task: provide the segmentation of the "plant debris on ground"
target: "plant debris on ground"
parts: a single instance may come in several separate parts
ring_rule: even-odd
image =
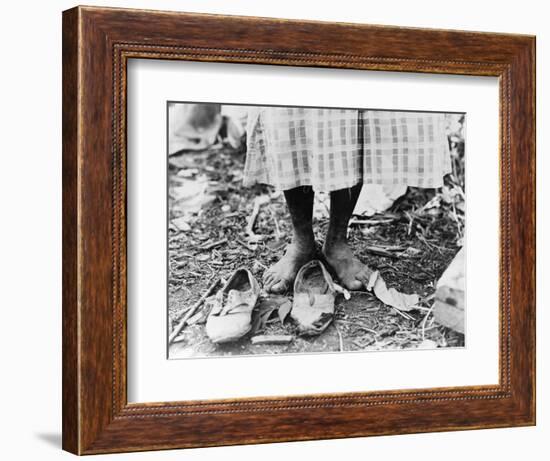
[[[337,297],[335,319],[324,333],[316,337],[300,337],[288,315],[291,298],[262,295],[255,311],[252,334],[234,343],[216,346],[206,336],[204,326],[209,306],[208,298],[188,320],[186,325],[170,344],[169,357],[174,358],[216,355],[378,350],[415,348],[460,347],[464,346],[464,336],[435,323],[431,314],[436,283],[462,245],[464,236],[464,191],[463,142],[456,133],[451,139],[453,150],[453,173],[445,178],[445,186],[440,189],[423,189],[411,188],[387,210],[367,217],[359,216],[352,218],[349,230],[349,241],[357,257],[382,276],[387,285],[407,294],[417,294],[420,300],[415,309],[404,311],[385,305],[370,292],[354,292],[347,301],[341,294]],[[185,152],[169,157],[168,275],[169,323],[170,333],[216,280],[227,280],[233,271],[242,267],[248,268],[260,282],[264,271],[280,258],[292,234],[290,221],[283,194],[268,186],[242,187],[242,181],[245,151],[219,144],[203,152]],[[328,224],[328,211],[321,206],[316,206],[313,225],[317,242],[322,245]],[[258,339],[251,341],[251,336],[274,337],[273,341]]]

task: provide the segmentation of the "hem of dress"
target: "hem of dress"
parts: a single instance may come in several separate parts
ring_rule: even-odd
[[[340,190],[351,188],[359,184],[368,185],[377,185],[391,187],[404,185],[408,187],[413,187],[427,189],[436,189],[444,186],[444,177],[447,173],[441,176],[441,181],[430,185],[422,184],[421,182],[411,181],[398,181],[400,182],[382,181],[366,181],[362,179],[343,184],[333,188],[331,187],[322,187],[317,184],[313,184],[309,181],[299,181],[293,184],[287,185],[285,184],[284,186],[273,181],[259,179],[247,180],[243,180],[243,187],[251,187],[258,184],[274,187],[276,190],[281,191],[289,190],[301,187],[311,187],[315,193],[328,193]]]

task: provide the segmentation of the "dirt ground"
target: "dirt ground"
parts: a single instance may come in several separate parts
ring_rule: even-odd
[[[338,296],[335,319],[328,329],[318,337],[304,338],[296,335],[296,329],[289,317],[282,323],[275,310],[256,334],[292,335],[292,342],[284,345],[252,345],[249,337],[228,345],[214,345],[206,335],[203,327],[210,303],[204,303],[169,347],[169,358],[178,358],[229,355],[332,352],[415,348],[460,347],[464,346],[464,336],[435,323],[430,311],[436,282],[462,245],[464,225],[464,197],[448,191],[463,190],[463,170],[460,152],[454,149],[454,174],[446,178],[448,188],[441,190],[411,188],[386,211],[372,216],[357,218],[350,227],[349,240],[359,259],[381,274],[388,285],[406,293],[417,293],[421,300],[419,309],[403,312],[385,305],[368,292],[354,292],[349,300]],[[221,146],[199,153],[185,153],[169,157],[169,219],[168,242],[169,253],[168,312],[169,332],[217,279],[227,280],[233,271],[246,266],[260,282],[263,272],[280,258],[291,235],[290,221],[283,196],[267,186],[241,187],[244,152]],[[317,242],[322,244],[329,219],[320,204],[314,214],[314,226]],[[252,230],[257,237],[251,239],[246,230],[256,199],[261,205]],[[285,301],[262,294],[259,304]]]

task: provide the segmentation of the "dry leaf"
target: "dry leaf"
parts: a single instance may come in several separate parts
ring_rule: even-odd
[[[254,310],[252,316],[252,321],[251,334],[254,334],[263,330],[265,327],[268,321],[277,310],[286,302],[288,302],[287,298],[283,296],[277,297],[271,297],[264,299],[259,302],[257,306]]]
[[[177,174],[178,177],[187,178],[192,178],[197,175],[199,174],[199,170],[196,168],[182,168]]]
[[[415,309],[420,300],[418,294],[405,294],[398,291],[394,288],[387,288],[386,283],[380,275],[378,271],[376,271],[370,277],[367,289],[373,290],[377,298],[385,304],[393,307],[401,311],[409,311]]]
[[[353,213],[354,215],[371,216],[377,213],[385,211],[393,204],[396,199],[406,193],[407,189],[406,185],[383,185],[371,184],[369,185],[365,185],[364,184],[358,199]]]
[[[372,291],[372,290],[379,275],[379,271],[373,271],[370,276],[369,281],[366,288],[368,291]]]
[[[425,339],[416,347],[419,349],[434,349],[438,347],[438,345],[435,341],[427,339]]]
[[[171,223],[179,230],[185,232],[186,232],[192,229],[188,222],[189,218],[187,216],[183,216],[172,220]]]
[[[287,300],[287,301],[280,305],[278,309],[278,313],[281,323],[283,323],[290,312],[292,306],[291,302]]]

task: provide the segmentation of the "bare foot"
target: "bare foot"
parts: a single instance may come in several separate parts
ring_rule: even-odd
[[[280,260],[265,272],[263,278],[265,291],[273,293],[280,294],[284,293],[291,288],[298,271],[305,264],[314,258],[315,254],[315,249],[314,245],[303,245],[294,242],[288,245],[284,255]]]
[[[354,255],[351,249],[347,243],[341,243],[323,247],[323,253],[327,261],[337,275],[344,287],[350,290],[359,290],[367,287],[372,270],[366,265],[360,262]]]

